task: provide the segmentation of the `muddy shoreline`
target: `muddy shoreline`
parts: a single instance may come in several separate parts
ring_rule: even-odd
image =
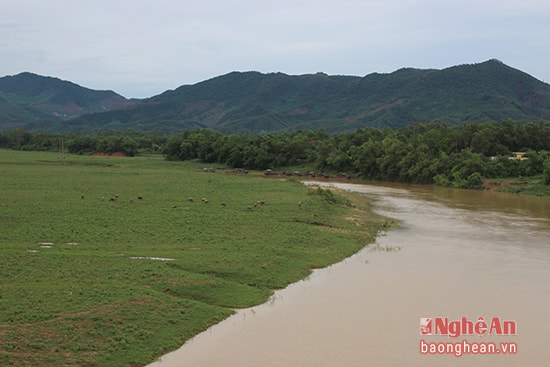
[[[343,190],[355,190],[376,199],[376,212],[401,222],[401,226],[379,237],[376,243],[339,263],[316,271],[308,278],[277,292],[268,303],[238,312],[233,316],[192,339],[177,350],[164,356],[148,367],[195,366],[212,367],[221,365],[232,367],[307,365],[324,366],[344,365],[362,367],[367,363],[378,366],[498,366],[543,365],[546,358],[544,341],[550,319],[546,311],[550,301],[550,275],[546,269],[550,258],[550,246],[547,239],[550,232],[550,214],[547,207],[531,198],[522,198],[490,192],[452,191],[424,187],[355,185],[329,183]],[[505,338],[485,337],[484,342],[514,342],[522,352],[514,355],[468,355],[458,358],[453,355],[422,355],[419,351],[419,318],[440,316],[455,318],[500,317],[517,321],[519,334]],[[434,342],[448,342],[448,338],[439,336],[428,339]],[[399,251],[382,251],[395,248]]]

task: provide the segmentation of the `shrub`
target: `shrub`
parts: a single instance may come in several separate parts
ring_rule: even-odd
[[[544,164],[543,175],[543,181],[545,185],[550,185],[550,159],[547,159]]]
[[[451,184],[450,180],[444,175],[443,174],[439,174],[435,176],[434,175],[433,180],[435,185],[438,186],[450,186]]]
[[[464,188],[471,189],[483,189],[483,185],[482,178],[481,174],[479,172],[475,172],[468,176],[466,183],[466,187]]]

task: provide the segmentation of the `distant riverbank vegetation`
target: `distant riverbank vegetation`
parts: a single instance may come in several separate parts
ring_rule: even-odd
[[[481,189],[488,180],[498,178],[510,178],[537,177],[541,184],[550,185],[550,121],[523,123],[511,121],[500,122],[470,123],[451,127],[439,122],[412,124],[408,127],[395,130],[390,129],[366,128],[349,133],[333,134],[320,130],[305,130],[276,134],[252,135],[224,134],[210,130],[193,130],[174,135],[167,136],[160,133],[140,132],[108,132],[84,135],[79,134],[52,135],[39,132],[30,132],[20,129],[0,133],[0,147],[22,150],[65,150],[70,153],[85,154],[102,153],[132,156],[141,153],[163,153],[168,161],[198,160],[207,164],[225,165],[229,167],[258,170],[272,169],[277,170],[299,167],[319,173],[330,172],[365,179],[441,185],[459,188]]]

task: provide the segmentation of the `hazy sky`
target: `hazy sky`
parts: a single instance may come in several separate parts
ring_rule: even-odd
[[[550,0],[301,0],[6,0],[0,0],[0,76],[12,75],[27,71],[68,80],[92,89],[111,89],[127,97],[149,97],[184,84],[192,84],[232,71],[284,72],[288,74],[325,73],[363,76],[374,72],[392,72],[402,67],[431,68],[439,69],[459,64],[483,62],[494,57],[545,82],[550,82]]]

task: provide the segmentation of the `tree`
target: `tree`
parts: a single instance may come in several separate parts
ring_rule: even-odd
[[[526,170],[525,174],[528,176],[532,176],[537,175],[542,173],[544,168],[544,163],[549,157],[548,152],[544,151],[538,152],[534,150],[528,150],[526,153],[527,160],[523,161],[526,166]]]
[[[20,150],[23,145],[27,144],[30,139],[30,134],[23,128],[14,128],[8,132],[8,139],[10,142],[10,144],[13,149]]]
[[[181,160],[185,159],[181,152],[181,144],[183,140],[183,135],[181,134],[179,135],[174,135],[169,138],[163,150],[163,154],[164,154],[167,160],[175,161],[176,160]]]
[[[475,189],[479,190],[484,188],[481,174],[479,172],[475,172],[468,176],[465,187],[464,188],[471,189]]]
[[[380,178],[380,170],[377,161],[383,154],[381,145],[379,140],[371,139],[361,145],[356,151],[356,155],[354,161],[354,166],[356,171],[362,176],[366,178],[375,179]]]
[[[550,185],[550,159],[547,159],[544,164],[543,177],[543,181],[545,185]]]
[[[396,180],[399,178],[400,170],[399,163],[407,153],[407,146],[395,136],[387,136],[382,141],[383,154],[377,161],[383,179]]]
[[[453,186],[461,188],[467,188],[467,186],[471,184],[470,179],[473,183],[477,179],[477,175],[473,176],[474,173],[478,173],[480,178],[484,173],[485,169],[483,161],[480,154],[476,154],[469,149],[465,149],[454,157],[456,162],[451,171]]]
[[[499,133],[501,128],[496,122],[490,122],[492,123],[479,124],[478,130],[471,137],[470,147],[473,152],[480,153],[486,156],[495,156],[499,154],[507,154],[510,150],[505,147],[499,140]]]
[[[95,148],[95,143],[93,137],[90,135],[77,135],[68,141],[66,145],[69,153],[81,154],[88,153],[92,152]]]

